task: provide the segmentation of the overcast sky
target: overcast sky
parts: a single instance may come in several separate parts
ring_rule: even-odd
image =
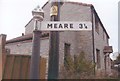
[[[42,6],[47,1],[49,0],[0,0],[0,35],[1,33],[3,34],[7,34],[7,39],[15,38],[16,37],[21,36],[21,33],[24,33],[25,29],[25,26],[29,21],[32,17],[31,11],[38,5]],[[112,45],[114,50],[114,52],[118,51],[118,1],[120,0],[70,0],[73,1],[77,1],[90,4],[93,4],[102,22],[108,33],[110,37],[110,45]]]

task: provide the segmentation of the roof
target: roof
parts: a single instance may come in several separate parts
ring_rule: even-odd
[[[106,53],[112,53],[113,51],[113,50],[112,46],[105,46],[103,52]]]
[[[28,40],[32,40],[33,36],[33,34],[29,34],[25,35],[11,39],[12,40],[8,40],[7,39],[6,44],[11,43],[13,43],[23,41]],[[42,32],[42,38],[47,37],[49,37],[49,32]]]
[[[74,2],[70,1],[65,3],[70,3],[79,5],[88,6],[90,7],[94,5],[90,4],[79,2]]]

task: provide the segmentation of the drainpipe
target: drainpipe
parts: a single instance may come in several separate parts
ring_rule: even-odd
[[[93,42],[92,40],[93,46],[93,63],[96,64],[95,61],[95,50],[94,37],[94,26],[93,15],[94,9],[92,5],[91,7],[91,15],[92,19],[91,17],[92,23],[92,38]],[[95,66],[94,69],[94,75],[96,75],[95,70]]]

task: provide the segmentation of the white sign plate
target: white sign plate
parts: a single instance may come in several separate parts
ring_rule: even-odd
[[[88,30],[92,30],[92,23],[90,22],[70,22],[72,21],[68,22],[62,21],[63,22],[59,21],[43,21],[42,23],[41,21],[41,26],[40,30],[45,31],[79,31]]]

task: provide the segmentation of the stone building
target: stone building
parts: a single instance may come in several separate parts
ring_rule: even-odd
[[[63,31],[59,32],[60,41],[59,46],[59,64],[62,65],[63,65],[64,61],[64,58],[66,51],[73,56],[73,55],[77,55],[82,51],[84,51],[86,55],[86,58],[94,63],[98,64],[97,65],[95,68],[96,73],[99,72],[105,71],[108,73],[110,73],[111,67],[111,62],[109,56],[109,55],[112,51],[112,47],[110,46],[109,45],[109,38],[110,38],[98,15],[93,5],[92,4],[88,4],[76,2],[65,2],[65,3],[61,5],[60,14],[60,21],[70,21],[91,22],[91,24],[92,30],[84,31]],[[32,18],[27,24],[25,27],[25,35],[9,40],[6,43],[6,48],[9,49],[10,49],[11,54],[31,54],[32,50],[32,34],[34,27],[34,22]],[[41,42],[40,51],[41,56],[46,58],[47,59],[48,59],[49,49],[49,32],[44,31],[42,34]],[[45,13],[44,20],[45,21],[50,21],[50,6],[51,6],[48,1],[43,7],[42,7]]]

